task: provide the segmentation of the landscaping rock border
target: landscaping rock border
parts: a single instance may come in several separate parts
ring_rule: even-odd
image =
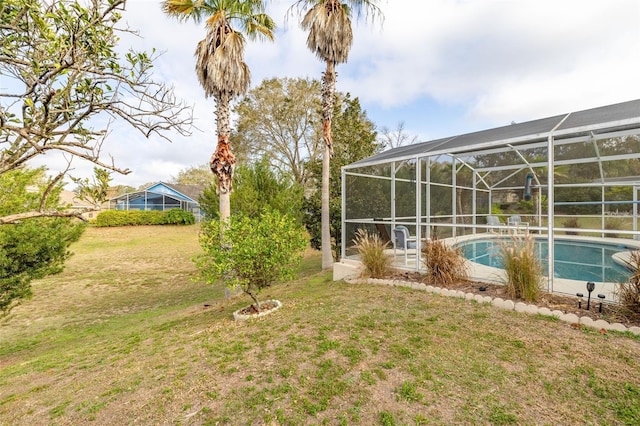
[[[268,300],[261,302],[261,304],[270,303],[274,303],[276,306],[273,308],[267,310],[263,310],[259,313],[247,314],[241,314],[240,312],[247,308],[244,307],[232,313],[235,320],[244,320],[261,317],[267,315],[276,311],[282,307],[282,303],[277,300]]]
[[[627,327],[620,323],[615,323],[611,324],[604,320],[594,320],[587,316],[580,317],[572,313],[568,313],[558,310],[551,311],[549,308],[519,302],[515,303],[511,300],[504,300],[500,298],[494,298],[486,296],[438,287],[410,281],[395,280],[368,278],[353,278],[344,280],[352,284],[374,284],[394,286],[409,288],[450,297],[456,297],[471,301],[490,304],[497,308],[530,314],[555,317],[564,322],[571,324],[576,324],[601,330],[621,332],[629,332],[636,335],[640,335],[640,327],[635,326],[631,327]]]

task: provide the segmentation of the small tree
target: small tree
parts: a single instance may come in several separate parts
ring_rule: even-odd
[[[210,284],[224,278],[226,286],[232,288],[239,287],[254,300],[256,310],[260,313],[260,303],[257,297],[260,290],[273,284],[279,280],[287,280],[292,278],[308,242],[304,235],[304,229],[294,219],[275,211],[266,211],[257,216],[251,217],[235,214],[230,222],[215,220],[203,224],[200,240],[204,253],[196,259],[196,264],[205,280]]]
[[[259,162],[248,165],[240,165],[235,172],[234,185],[235,189],[231,196],[231,203],[233,211],[248,216],[256,216],[266,209],[276,210],[283,214],[289,215],[302,222],[302,207],[304,196],[303,187],[286,175],[276,174],[269,165],[268,160],[264,159]],[[204,190],[199,200],[201,208],[207,217],[213,219],[219,218],[219,198],[215,185],[211,185]]]
[[[67,250],[71,243],[79,238],[84,228],[84,224],[65,217],[38,217],[0,226],[0,314],[6,314],[22,299],[31,296],[31,280],[62,271],[64,261],[72,254]],[[42,200],[40,195],[45,188],[49,189],[45,204],[41,208],[51,212],[51,216],[56,212],[64,213],[58,206],[60,193],[63,188],[60,184],[50,187],[43,168],[37,169],[18,169],[0,175],[0,216],[19,214],[40,208]]]
[[[77,188],[75,190],[76,196],[81,200],[91,203],[91,204],[95,210],[100,210],[102,205],[108,199],[109,185],[111,178],[111,172],[105,169],[94,167],[94,177],[90,180],[87,178],[83,179],[71,177],[72,181],[77,184]]]

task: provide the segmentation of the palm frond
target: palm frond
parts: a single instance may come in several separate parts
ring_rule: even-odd
[[[347,61],[349,52],[353,41],[353,36],[350,17],[342,8],[332,8],[329,14],[325,5],[316,5],[306,13],[301,23],[302,28],[309,31],[307,42],[307,46],[311,50],[323,61],[329,60],[335,63],[343,63]]]
[[[166,14],[175,18],[181,21],[186,21],[192,18],[195,22],[199,22],[202,18],[202,11],[198,4],[201,2],[195,2],[192,0],[164,0],[161,4],[162,11]]]

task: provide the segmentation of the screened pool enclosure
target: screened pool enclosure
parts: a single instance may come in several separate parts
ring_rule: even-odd
[[[545,265],[549,291],[564,291],[553,281],[559,281],[554,263],[561,261],[554,254],[554,241],[567,238],[621,244],[619,251],[629,251],[640,245],[638,206],[640,199],[640,99],[628,102],[560,115],[483,131],[395,148],[346,166],[342,171],[343,198],[342,203],[342,258],[353,258],[356,254],[353,241],[357,229],[365,229],[387,240],[394,241],[394,229],[403,224],[417,244],[413,260],[407,262],[404,257],[395,257],[400,266],[420,271],[423,266],[415,257],[424,241],[435,238],[462,241],[485,235],[532,234],[546,242]]]

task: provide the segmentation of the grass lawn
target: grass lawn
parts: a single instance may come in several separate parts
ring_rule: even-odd
[[[72,249],[75,253],[63,273],[34,283],[34,295],[0,322],[0,425],[238,424],[243,425],[358,424],[367,425],[460,424],[527,425],[640,424],[640,339],[614,333],[603,334],[591,329],[578,329],[548,318],[500,310],[487,305],[397,287],[357,285],[331,281],[331,273],[320,273],[320,253],[307,253],[299,280],[268,288],[261,298],[276,298],[284,304],[280,310],[257,320],[234,322],[231,312],[250,303],[248,296],[226,299],[222,285],[209,286],[199,282],[191,258],[200,252],[197,240],[198,227],[90,228]]]

